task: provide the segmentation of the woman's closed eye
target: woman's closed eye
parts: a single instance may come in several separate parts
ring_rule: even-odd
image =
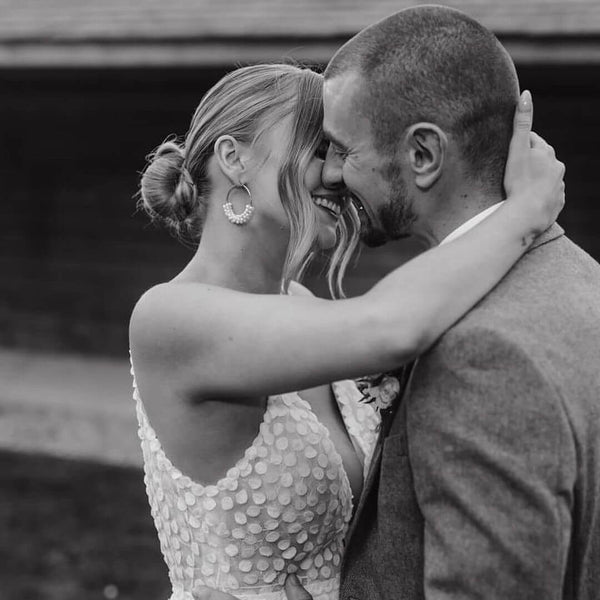
[[[325,160],[330,146],[330,142],[326,139],[322,139],[317,147],[315,151],[315,156],[321,160]]]

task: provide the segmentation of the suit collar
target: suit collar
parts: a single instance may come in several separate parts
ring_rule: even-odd
[[[501,207],[505,201],[500,201],[487,208],[466,221],[449,234],[441,241],[439,245],[443,245],[463,235],[473,228],[482,221]]]
[[[529,250],[530,251],[538,247],[556,239],[564,235],[565,233],[564,229],[557,223],[555,223],[544,232],[538,236],[531,246]]]
[[[505,201],[501,201],[491,206],[473,217],[461,225],[442,240],[439,245],[445,244],[459,237],[476,226],[479,223],[502,206]],[[544,232],[538,236],[529,249],[530,250],[534,249],[565,234],[563,228],[555,222]]]

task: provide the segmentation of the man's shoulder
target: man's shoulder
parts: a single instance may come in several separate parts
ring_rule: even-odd
[[[587,413],[594,408],[600,383],[596,360],[600,353],[600,265],[567,238],[563,236],[530,251],[503,281],[481,302],[443,336],[433,348],[419,359],[414,385],[418,388],[437,388],[440,394],[458,377],[503,387],[510,386],[521,393],[544,388],[546,401],[557,401],[565,406],[569,412]]]
[[[514,290],[516,286],[522,286],[525,281],[529,287],[542,290],[547,289],[555,290],[559,289],[563,295],[574,295],[578,293],[586,293],[600,289],[600,264],[584,250],[565,235],[561,235],[535,246],[521,258],[499,285],[498,289]]]
[[[466,338],[480,338],[513,344],[528,341],[533,342],[541,336],[545,341],[567,339],[574,329],[600,333],[600,304],[596,301],[600,294],[600,264],[564,235],[536,247],[525,255],[496,287],[440,339],[443,346],[460,342]]]

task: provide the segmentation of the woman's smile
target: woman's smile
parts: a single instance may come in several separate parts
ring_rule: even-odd
[[[345,198],[337,194],[312,194],[313,202],[324,212],[331,218],[337,221],[342,214],[346,209],[348,204]]]

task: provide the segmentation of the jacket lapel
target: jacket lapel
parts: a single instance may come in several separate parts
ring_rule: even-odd
[[[384,442],[396,414],[401,404],[408,387],[408,383],[416,362],[415,360],[401,369],[401,373],[394,373],[400,381],[400,391],[392,406],[382,417],[382,421],[377,442],[374,451],[369,470],[346,538],[346,548],[350,542],[353,533],[359,520],[359,516],[372,491],[379,479],[380,466]]]

